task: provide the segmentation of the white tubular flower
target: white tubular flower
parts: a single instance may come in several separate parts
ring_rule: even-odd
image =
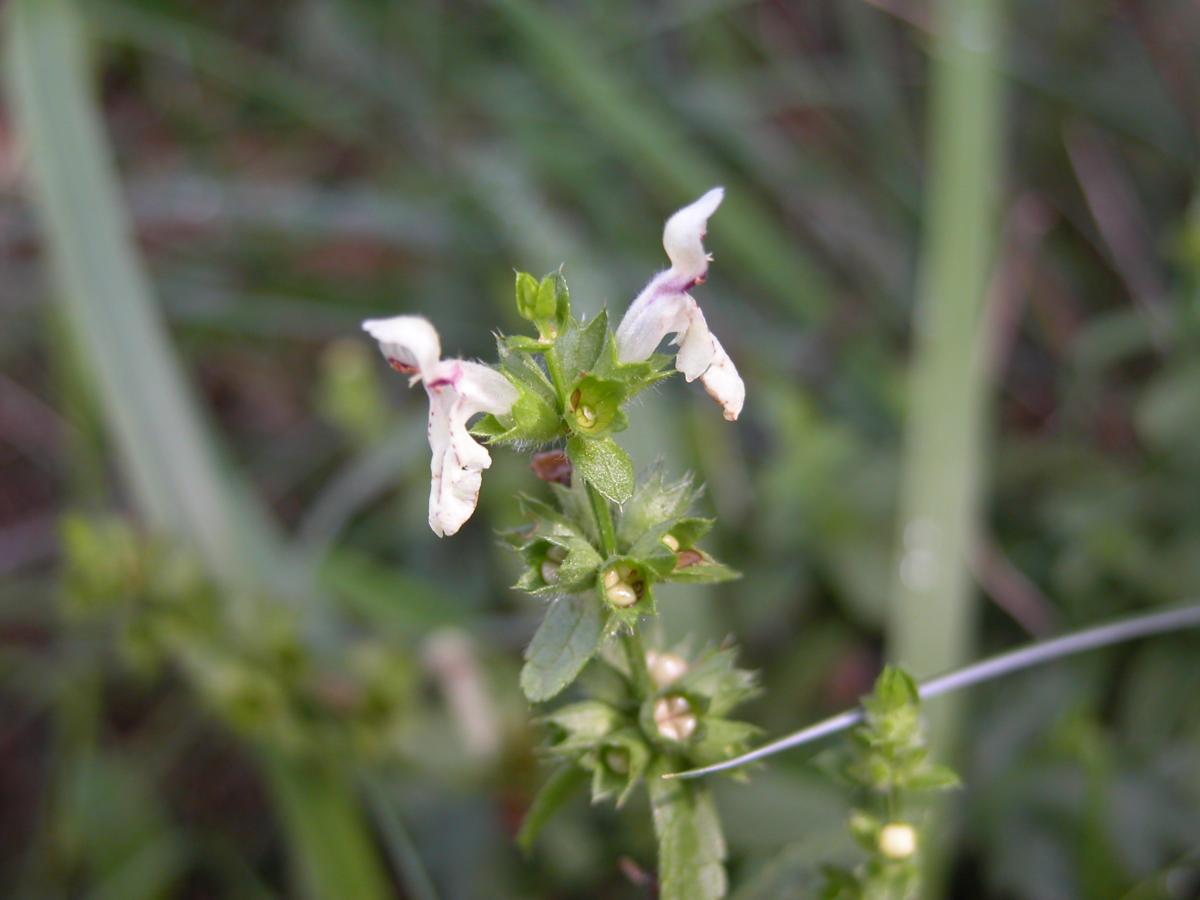
[[[629,307],[616,332],[618,354],[621,362],[634,362],[647,359],[666,335],[675,334],[674,343],[678,348],[676,366],[688,382],[700,378],[706,390],[723,408],[724,419],[736,421],[744,405],[745,387],[734,365],[718,340],[709,330],[700,307],[687,291],[704,282],[711,258],[702,245],[707,221],[723,200],[724,189],[719,187],[709,191],[693,203],[679,210],[668,219],[663,232],[663,245],[672,266],[655,276]]]
[[[430,403],[427,432],[432,451],[429,526],[440,537],[454,535],[470,517],[476,508],[481,482],[481,472],[492,464],[489,452],[471,437],[467,429],[467,422],[478,413],[506,414],[517,399],[519,393],[501,374],[482,364],[458,359],[442,359],[438,334],[430,322],[421,316],[398,316],[393,318],[364,321],[362,328],[378,341],[384,356],[393,370],[410,376],[410,386],[423,381]]]

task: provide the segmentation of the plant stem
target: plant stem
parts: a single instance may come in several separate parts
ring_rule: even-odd
[[[587,489],[590,502],[597,521],[602,547],[602,551],[606,557],[612,557],[616,552],[616,535],[609,502],[591,483],[587,482]]]
[[[621,632],[621,640],[627,659],[632,679],[640,694],[645,697],[654,692],[646,662],[646,656],[640,633],[635,629]],[[603,552],[606,558],[611,558],[617,551],[615,531],[609,501],[588,481],[587,486],[588,495],[597,521]]]
[[[918,687],[919,698],[926,700],[982,683],[1022,670],[1088,651],[1137,639],[1192,628],[1200,628],[1200,604],[1171,609],[1101,625],[997,655],[927,681]],[[742,766],[786,750],[795,748],[849,729],[863,720],[863,710],[858,708],[836,715],[742,755],[719,763],[670,776],[692,778]]]

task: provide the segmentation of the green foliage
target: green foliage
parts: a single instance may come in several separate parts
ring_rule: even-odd
[[[604,635],[605,617],[602,608],[591,595],[562,595],[551,601],[542,622],[525,652],[525,662],[520,675],[521,687],[529,701],[540,702],[553,698],[571,683],[596,652]]]
[[[124,659],[142,678],[159,674],[168,666],[178,667],[207,704],[227,725],[275,752],[317,759],[328,753],[374,760],[396,758],[405,718],[412,705],[413,675],[404,657],[382,642],[366,639],[346,643],[339,658],[313,652],[301,635],[295,614],[269,598],[241,595],[236,610],[223,600],[222,592],[205,576],[198,561],[169,542],[139,536],[125,521],[115,519],[91,520],[77,515],[63,521],[64,566],[63,593],[65,612],[79,624],[112,629]]]
[[[920,831],[911,818],[922,796],[960,786],[958,777],[950,768],[931,762],[923,731],[917,685],[904,670],[887,665],[878,677],[872,694],[863,699],[864,723],[852,732],[850,748],[839,755],[835,768],[842,779],[861,794],[868,805],[852,811],[848,828],[868,859],[853,870],[831,866],[824,867],[825,883],[821,896],[829,900],[913,900],[921,896]]]
[[[530,852],[542,829],[550,820],[586,783],[586,774],[581,768],[568,764],[557,770],[538,791],[523,820],[517,836],[517,843],[526,854]]]
[[[552,600],[527,652],[520,680],[527,698],[537,703],[554,697],[575,679],[607,635],[623,629],[637,629],[640,619],[657,614],[652,585],[660,581],[719,582],[738,576],[693,543],[706,533],[712,522],[686,515],[696,496],[689,478],[668,485],[656,469],[618,512],[614,523],[607,501],[597,494],[598,507],[587,498],[583,484],[592,485],[601,495],[605,492],[582,471],[575,469],[572,488],[554,484],[557,508],[529,496],[518,498],[526,523],[505,533],[508,543],[520,553],[524,567],[515,588]],[[611,549],[597,519],[598,509],[612,533]]]
[[[517,272],[515,289],[517,310],[521,317],[535,324],[539,331],[541,341],[552,341],[557,337],[558,331],[569,323],[571,314],[569,292],[565,280],[560,272],[548,274],[539,281],[527,273]]]
[[[632,494],[634,487],[634,467],[629,455],[610,437],[592,438],[573,436],[567,442],[567,452],[572,464],[581,477],[596,488],[606,499],[618,504],[624,503]]]

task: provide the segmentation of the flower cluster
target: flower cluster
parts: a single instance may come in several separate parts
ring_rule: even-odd
[[[565,705],[542,719],[550,735],[548,754],[564,759],[590,773],[593,802],[614,797],[621,807],[639,782],[663,757],[669,760],[668,770],[714,763],[743,751],[759,731],[754,725],[726,718],[730,710],[757,692],[754,673],[736,668],[732,648],[706,651],[690,662],[678,652],[649,651],[644,659],[651,686],[643,690],[628,661],[613,653],[603,653],[599,660],[612,676],[601,697]]]
[[[724,196],[718,187],[672,215],[664,228],[663,245],[672,266],[654,277],[633,302],[614,334],[604,312],[589,322],[572,318],[568,289],[560,272],[539,280],[521,272],[516,277],[517,312],[536,327],[539,335],[500,337],[498,368],[460,359],[442,359],[439,334],[424,317],[409,315],[365,321],[362,327],[377,340],[390,366],[424,387],[429,399],[428,436],[432,452],[429,524],[438,537],[454,535],[470,517],[477,504],[483,470],[492,464],[488,450],[478,440],[531,446],[563,441],[573,465],[611,501],[623,503],[634,488],[632,462],[610,436],[627,425],[622,405],[641,390],[669,375],[670,357],[654,352],[665,337],[673,336],[678,348],[674,364],[689,382],[699,377],[710,395],[721,404],[726,420],[738,418],[746,395],[741,378],[689,291],[705,281],[710,258],[702,245],[708,220]],[[470,420],[482,413],[484,417],[469,428]]]
[[[736,572],[718,561],[697,545],[715,522],[689,513],[699,493],[689,476],[670,483],[656,466],[615,514],[590,502],[583,481],[575,478],[569,485],[551,484],[558,508],[529,496],[518,498],[527,523],[507,534],[509,542],[521,553],[526,567],[516,587],[538,596],[549,597],[594,590],[615,622],[633,625],[639,616],[656,613],[652,587],[659,582],[713,583],[738,577]],[[605,547],[606,511],[611,522],[613,547],[607,552]]]

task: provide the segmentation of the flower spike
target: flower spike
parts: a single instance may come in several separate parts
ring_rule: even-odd
[[[710,332],[700,307],[688,292],[695,286],[704,283],[711,258],[702,245],[708,220],[723,200],[724,188],[716,187],[672,215],[664,227],[663,245],[672,266],[656,275],[631,304],[616,332],[618,356],[622,362],[635,362],[647,359],[666,335],[674,335],[674,344],[679,347],[675,364],[689,382],[699,377],[708,393],[722,406],[725,420],[736,421],[744,404],[745,387],[733,363],[716,337]]]
[[[362,328],[379,342],[383,355],[393,369],[410,377],[410,386],[422,381],[430,402],[427,432],[432,452],[429,521],[431,529],[440,537],[454,535],[475,511],[483,470],[491,466],[491,458],[486,448],[473,439],[467,429],[467,422],[478,413],[507,414],[518,397],[518,392],[503,375],[482,364],[458,359],[441,359],[440,338],[431,323],[421,316],[399,316],[365,321]]]

